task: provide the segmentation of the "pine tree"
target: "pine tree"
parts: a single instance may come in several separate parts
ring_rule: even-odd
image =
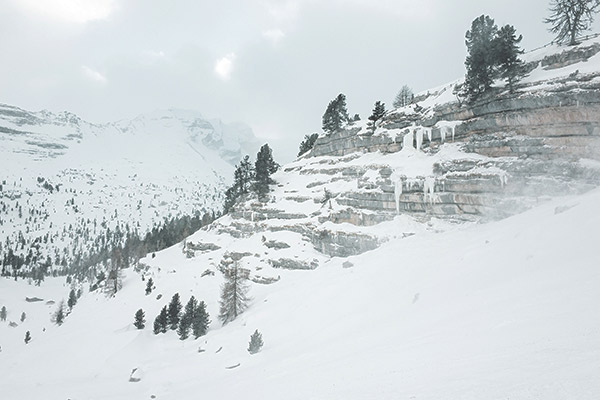
[[[146,320],[145,319],[145,313],[143,309],[139,309],[135,314],[134,319],[134,326],[138,329],[144,329]]]
[[[551,15],[543,21],[551,25],[549,29],[552,33],[556,34],[556,41],[560,43],[564,43],[568,42],[569,46],[577,44],[577,37],[581,32],[589,29],[592,25],[594,18],[594,14],[600,10],[600,0],[552,0],[550,9]]]
[[[2,306],[2,308],[0,310],[0,320],[2,321],[6,321],[7,315],[7,311],[6,306]]]
[[[181,314],[182,306],[180,299],[179,293],[175,293],[172,298],[169,304],[168,309],[168,324],[171,330],[176,330],[179,324]]]
[[[225,198],[224,202],[223,209],[224,214],[227,214],[232,208],[237,200],[238,196],[235,186],[231,186],[233,187],[228,188],[225,193]]]
[[[181,340],[184,340],[188,338],[191,329],[192,323],[196,310],[198,306],[197,301],[193,295],[189,300],[184,309],[183,315],[181,317],[178,328],[177,332]]]
[[[370,124],[371,130],[372,128],[372,133],[374,133],[376,128],[376,124],[385,114],[385,104],[379,101],[376,101],[372,114],[368,119],[371,121]]]
[[[516,31],[514,27],[510,25],[506,25],[499,30],[494,41],[494,51],[495,61],[498,66],[498,71],[502,79],[506,80],[510,93],[514,93],[514,85],[523,74],[523,62],[519,58],[519,54],[522,54],[523,52],[518,45],[522,39],[522,35],[516,36]]]
[[[30,331],[26,331],[25,337],[24,340],[25,344],[28,344],[31,340],[31,336]]]
[[[189,334],[191,329],[191,323],[190,319],[186,316],[184,314],[181,319],[177,329],[177,333],[180,339],[180,340],[184,340],[188,338],[189,338]]]
[[[64,300],[61,300],[53,316],[53,320],[56,324],[60,326],[64,323],[65,315],[65,307]]]
[[[225,283],[221,286],[220,312],[219,318],[224,325],[233,320],[247,308],[249,300],[247,293],[249,289],[247,283],[248,275],[248,271],[240,267],[236,261],[234,264],[224,270]]]
[[[345,95],[340,93],[336,98],[329,103],[324,114],[322,118],[322,128],[324,132],[331,133],[340,130],[343,126],[349,122],[349,117],[346,105],[346,99]]]
[[[240,162],[239,166],[236,169],[234,176],[234,182],[237,187],[237,191],[238,195],[241,195],[249,193],[251,187],[251,183],[254,178],[254,170],[249,155],[246,155]]]
[[[269,184],[273,183],[271,176],[279,168],[278,164],[274,162],[271,149],[268,144],[264,144],[257,154],[255,165],[255,189],[259,196],[264,195],[269,192]]]
[[[248,349],[247,349],[250,354],[255,354],[260,351],[263,345],[262,335],[258,330],[254,330],[256,331],[251,335]]]
[[[161,310],[159,314],[155,319],[153,325],[153,330],[154,334],[162,333],[166,333],[168,328],[169,323],[168,322],[168,313],[167,306],[164,306]]]
[[[148,295],[152,292],[154,283],[152,279],[153,278],[149,278],[146,285],[145,294]]]
[[[71,289],[68,299],[67,304],[70,310],[72,310],[74,306],[77,302],[77,298],[76,293],[74,289]]]
[[[314,134],[304,136],[304,140],[300,143],[298,155],[298,157],[306,153],[312,149],[314,145],[314,144],[318,138],[318,133],[312,133]]]
[[[21,322],[24,322],[26,318],[26,313],[24,312],[22,312],[20,319]]]
[[[396,96],[392,105],[396,108],[404,107],[407,106],[413,102],[414,96],[412,89],[407,85],[403,85],[402,87]]]
[[[192,320],[192,333],[195,339],[206,334],[209,325],[211,321],[209,319],[209,315],[206,309],[206,304],[202,300],[196,308]]]
[[[493,45],[497,30],[494,20],[487,16],[481,15],[472,22],[471,29],[466,32],[466,43],[468,54],[465,63],[467,71],[465,79],[465,89],[467,97],[471,101],[475,100],[481,95],[491,88],[495,75],[495,59]]]

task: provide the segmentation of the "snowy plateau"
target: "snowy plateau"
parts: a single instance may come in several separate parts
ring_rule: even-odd
[[[374,132],[361,122],[333,135],[321,135],[310,152],[278,170],[266,200],[246,195],[227,214],[173,246],[143,259],[124,271],[123,288],[110,298],[99,290],[89,291],[90,282],[49,277],[38,287],[24,280],[0,279],[0,304],[8,308],[7,322],[0,322],[0,397],[8,399],[398,399],[597,400],[600,396],[600,258],[597,247],[600,236],[600,41],[596,38],[568,50],[551,46],[523,55],[530,70],[514,95],[499,91],[492,100],[469,108],[453,95],[460,80],[417,96],[415,104],[389,112]],[[174,330],[154,336],[151,323],[176,292],[184,304],[191,295],[205,302],[212,321],[206,335],[181,341]],[[218,321],[222,271],[235,262],[249,271],[249,309],[224,326]],[[84,293],[60,327],[51,322],[51,315],[73,287]],[[263,334],[264,348],[252,356],[246,349],[255,329]],[[139,330],[132,323],[139,308],[146,312],[146,328]],[[146,296],[145,287],[151,277],[156,288]],[[166,180],[176,172],[160,168]],[[23,343],[27,330],[33,339]]]

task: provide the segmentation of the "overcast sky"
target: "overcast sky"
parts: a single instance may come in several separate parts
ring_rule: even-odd
[[[0,3],[0,101],[31,110],[71,111],[92,122],[105,122],[134,117],[143,112],[172,107],[199,110],[205,117],[217,117],[229,122],[240,121],[250,125],[258,137],[272,145],[276,159],[286,162],[294,156],[302,136],[320,130],[322,115],[328,102],[340,92],[346,94],[350,113],[368,117],[375,101],[380,99],[390,106],[398,89],[406,83],[417,92],[451,81],[464,75],[464,35],[473,19],[482,14],[489,14],[499,26],[510,23],[524,36],[522,46],[527,50],[549,43],[553,38],[542,21],[547,15],[549,0],[223,0],[5,0]]]

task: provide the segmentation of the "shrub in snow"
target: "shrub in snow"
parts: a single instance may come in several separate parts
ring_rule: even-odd
[[[55,312],[52,317],[52,322],[54,322],[58,325],[60,326],[64,322],[65,316],[65,307],[64,300],[60,300],[57,310]]]
[[[70,291],[67,304],[70,310],[72,310],[72,309],[77,302],[77,297],[76,293],[74,289],[70,289],[72,290]]]
[[[26,345],[27,344],[31,341],[31,336],[30,331],[27,331],[25,335],[24,341]]]
[[[148,295],[152,292],[154,283],[152,279],[153,278],[149,278],[149,281],[148,279],[145,291],[145,294]]]
[[[254,354],[260,351],[263,345],[262,334],[257,330],[255,330],[255,331],[251,336],[248,349],[247,349],[250,354]]]
[[[134,326],[138,329],[144,329],[145,327],[145,315],[144,310],[140,309],[135,313],[134,322]]]

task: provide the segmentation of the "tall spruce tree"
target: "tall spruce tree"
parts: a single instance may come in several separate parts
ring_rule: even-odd
[[[192,323],[196,310],[198,306],[197,301],[192,295],[185,307],[179,323],[179,326],[177,332],[181,340],[188,339],[191,328]]]
[[[514,93],[514,85],[523,75],[523,63],[519,56],[523,52],[518,45],[522,39],[522,35],[516,36],[516,31],[514,27],[510,25],[504,25],[498,32],[494,42],[494,49],[495,59],[500,77],[506,81],[509,87],[510,93]]]
[[[202,300],[196,308],[192,320],[192,333],[195,339],[206,334],[209,325],[211,321],[209,319],[209,315],[206,309],[206,304]]]
[[[168,321],[168,313],[167,306],[164,306],[161,310],[159,314],[155,319],[153,325],[153,330],[154,334],[162,333],[166,333],[168,329],[169,324]]]
[[[175,293],[172,298],[168,306],[168,324],[171,330],[176,330],[178,327],[180,321],[182,306],[180,299],[179,293]]]
[[[371,115],[367,118],[371,121],[369,124],[372,130],[372,133],[374,133],[376,128],[376,124],[385,114],[385,104],[379,101],[375,101],[375,105]]]
[[[318,138],[318,133],[312,133],[314,134],[304,136],[304,140],[300,143],[299,149],[298,156],[299,157],[304,154],[311,150],[313,148],[314,144]]]
[[[7,311],[6,306],[2,306],[2,308],[0,310],[0,320],[2,321],[6,321],[7,315]]]
[[[237,261],[224,270],[225,281],[221,288],[220,311],[219,318],[224,325],[233,320],[248,307],[249,299],[247,295],[249,288],[247,282],[249,271],[240,267]]]
[[[467,98],[471,101],[475,100],[481,95],[491,88],[495,75],[495,57],[493,45],[497,30],[496,26],[493,19],[486,15],[481,15],[472,22],[471,29],[466,32],[466,39],[465,43],[467,47],[468,53],[465,63],[466,68],[465,87]]]
[[[341,129],[344,125],[348,123],[350,119],[348,113],[346,103],[346,97],[344,94],[340,93],[336,98],[330,101],[322,118],[322,130],[328,133],[332,133]]]
[[[560,43],[567,43],[571,45],[577,44],[577,39],[581,32],[589,29],[592,25],[594,19],[594,15],[600,10],[600,0],[552,0],[550,8],[551,15],[543,21],[550,25],[549,31],[556,34],[556,41]]]
[[[269,190],[269,184],[273,183],[271,176],[274,172],[276,172],[279,166],[273,159],[272,151],[268,144],[264,144],[257,154],[255,165],[255,189],[259,196],[265,195]]]
[[[141,329],[140,330],[145,328],[145,313],[143,309],[139,309],[135,314],[134,319],[134,325],[137,329]]]
[[[235,168],[234,175],[234,182],[232,186],[227,189],[225,193],[224,210],[225,214],[229,212],[240,196],[249,193],[255,175],[253,166],[248,155],[246,155]]]
[[[28,344],[31,340],[31,336],[30,331],[26,331],[25,337],[24,340],[25,344]]]
[[[251,183],[254,177],[254,170],[249,155],[246,155],[240,162],[239,166],[236,169],[234,176],[234,182],[237,187],[237,191],[239,195],[241,195],[249,193],[251,187]]]
[[[76,304],[77,302],[77,297],[76,293],[74,289],[71,289],[68,299],[67,304],[71,311]]]

